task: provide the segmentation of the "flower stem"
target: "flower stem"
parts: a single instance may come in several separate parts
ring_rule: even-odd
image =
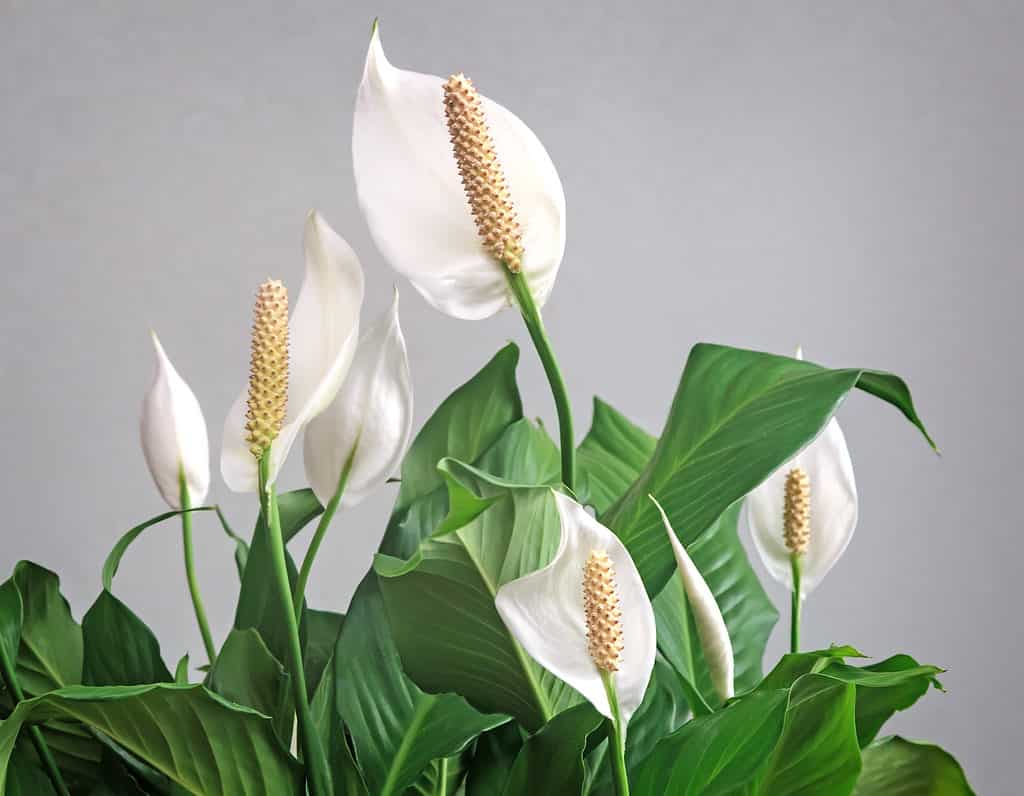
[[[440,796],[447,796],[448,763],[448,758],[441,758],[439,763],[438,772],[438,787],[437,791]]]
[[[509,283],[519,306],[522,316],[540,359],[550,386],[556,407],[558,417],[560,441],[562,482],[570,490],[574,490],[575,478],[575,464],[576,454],[571,409],[567,389],[544,325],[542,317],[523,274],[508,272]]]
[[[188,585],[197,621],[210,666],[215,663],[216,651],[204,606],[202,600],[195,571],[192,532],[191,498],[183,472],[179,475],[180,490],[181,516],[185,571]]]
[[[625,760],[625,729],[621,718],[617,696],[613,681],[613,673],[601,670],[601,677],[610,706],[612,715],[610,722],[612,731],[609,743],[612,753],[613,776],[615,783],[616,796],[629,796],[629,788]]]
[[[69,792],[50,750],[38,726],[29,726],[28,731],[38,757],[59,796],[69,796]],[[13,703],[12,708],[25,698],[16,675],[14,663],[5,643],[0,639],[0,675]]]
[[[791,611],[790,653],[795,653],[799,652],[800,642],[801,602],[801,562],[798,554],[794,553],[790,555],[793,585]]]
[[[284,542],[282,535],[276,493],[273,486],[268,486],[269,464],[269,451],[259,459],[259,489],[261,509],[268,530],[274,577],[274,582],[288,634],[287,665],[290,675],[297,717],[299,739],[305,764],[307,780],[311,796],[331,796],[331,784],[321,743],[316,731],[309,704],[303,665],[298,622],[296,618],[289,583]]]
[[[300,617],[307,583],[314,561],[330,523],[342,499],[358,446],[358,438],[343,466],[335,493],[329,501],[325,508],[303,560],[295,585],[292,598],[297,621]]]

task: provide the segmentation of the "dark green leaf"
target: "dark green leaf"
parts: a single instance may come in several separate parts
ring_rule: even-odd
[[[0,648],[0,654],[13,663],[17,661],[21,638],[21,631],[23,620],[23,613],[21,597],[13,578],[0,584]]]
[[[172,681],[172,677],[163,661],[157,639],[139,617],[105,588],[83,618],[82,631],[84,654],[82,680],[85,685],[99,686],[110,685],[132,685]]]
[[[938,747],[930,744],[911,742],[895,735],[873,743],[862,751],[863,768],[852,796],[973,796],[974,792],[969,785],[962,769],[953,757]]]
[[[932,687],[940,688],[935,676],[942,670],[931,666],[920,666],[911,656],[897,655],[860,669],[857,678],[850,680],[858,686],[856,713],[859,743],[863,748],[875,738],[883,725],[896,712],[910,707]],[[840,674],[835,666],[831,666],[823,673],[836,677]]]
[[[605,511],[624,493],[648,463],[656,447],[657,439],[630,421],[600,398],[593,399],[593,416],[591,428],[577,449],[578,500],[581,504],[593,506],[599,514]]]
[[[674,560],[658,513],[647,496],[654,493],[662,505],[687,549],[726,511],[808,443],[819,433],[850,390],[857,386],[894,404],[924,432],[914,411],[906,385],[895,376],[858,369],[829,370],[802,360],[700,343],[691,352],[665,426],[650,462],[624,496],[604,514],[602,519],[625,542],[651,594],[659,593],[672,572]]]
[[[51,781],[39,764],[36,756],[30,749],[30,743],[27,736],[15,746],[9,770],[5,796],[56,796],[56,792]]]
[[[382,796],[400,793],[415,781],[432,760],[460,753],[478,734],[507,721],[507,717],[483,715],[470,708],[463,699],[452,694],[426,695],[403,675],[397,652],[389,635],[380,631],[388,626],[375,575],[371,573],[365,577],[353,598],[336,650],[331,675],[337,689],[337,709],[353,739],[359,764],[371,793]]]
[[[275,736],[269,719],[249,709],[225,701],[202,687],[159,684],[146,686],[100,687],[71,686],[22,703],[0,727],[0,792],[5,784],[11,752],[23,723],[61,719],[74,719],[105,735],[191,793],[201,796],[220,796],[231,793],[261,794],[282,796],[301,794],[301,770]]]
[[[327,611],[316,610],[307,608],[304,614],[305,622],[305,642],[303,652],[304,672],[310,699],[316,691],[325,667],[332,656],[345,618],[343,614]]]
[[[207,678],[207,687],[230,702],[252,708],[266,716],[272,717],[278,734],[284,744],[288,744],[292,734],[293,705],[289,675],[273,656],[254,629],[231,631]]]
[[[589,736],[601,726],[604,718],[588,703],[582,703],[557,715],[525,742],[513,766],[503,793],[507,796],[535,796],[546,793],[571,795],[581,793],[585,774],[583,756]]]
[[[326,676],[321,679],[311,703],[311,710],[316,727],[327,756],[334,789],[336,796],[370,796],[362,775],[355,761],[341,717],[337,708],[337,680],[334,674],[333,663],[329,661],[325,669]]]
[[[517,723],[511,721],[480,735],[476,742],[465,784],[466,796],[492,796],[502,793],[511,768],[525,740],[523,732]]]
[[[83,655],[81,628],[73,619],[67,602],[60,593],[58,576],[52,572],[30,562],[22,561],[15,568],[13,579],[21,597],[23,618],[17,668],[18,679],[27,696],[38,695],[57,688],[81,682]]]

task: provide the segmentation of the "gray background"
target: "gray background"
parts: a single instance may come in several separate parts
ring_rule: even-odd
[[[861,487],[861,521],[854,543],[807,608],[806,645],[849,642],[878,657],[902,650],[949,669],[946,694],[934,693],[889,726],[895,731],[940,742],[959,756],[980,793],[1014,793],[1019,767],[1020,564],[1018,416],[1024,108],[1021,81],[1024,16],[1020,4],[927,2],[774,4],[643,2],[611,9],[584,3],[137,3],[0,0],[0,237],[4,305],[0,315],[0,431],[5,462],[2,570],[25,556],[57,570],[78,616],[98,593],[101,562],[120,532],[164,508],[142,465],[136,415],[153,366],[146,329],[153,327],[202,402],[216,447],[225,414],[245,375],[251,290],[270,273],[299,286],[303,214],[316,206],[362,255],[368,283],[367,317],[383,309],[394,277],[374,249],[354,199],[349,149],[352,106],[373,15],[381,15],[384,44],[395,65],[443,75],[462,69],[534,128],[559,167],[568,201],[570,243],[547,318],[573,394],[581,434],[589,426],[589,397],[598,393],[652,431],[660,429],[687,351],[699,339],[788,353],[798,343],[824,364],[890,369],[906,377],[945,456],[937,459],[896,410],[857,394],[840,411]],[[514,313],[473,325],[439,315],[401,282],[419,422],[507,339],[529,343]],[[169,524],[141,538],[128,554],[115,590],[158,631],[170,664],[187,649],[202,657],[184,589],[177,526]],[[342,610],[380,535],[394,494],[390,488],[335,522],[310,587],[313,604]],[[218,637],[229,627],[237,586],[229,545],[209,517],[198,520],[201,583]],[[533,352],[526,348],[520,372],[528,411],[553,421],[552,406]],[[215,481],[214,491],[241,529],[250,525],[254,508]],[[301,485],[298,455],[282,483]],[[781,653],[784,633],[776,632],[767,661]],[[769,590],[785,613],[786,595],[772,583]]]

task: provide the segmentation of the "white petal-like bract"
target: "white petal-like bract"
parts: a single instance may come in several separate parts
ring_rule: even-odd
[[[652,494],[650,498],[659,511],[677,563],[678,570],[694,619],[703,654],[716,692],[723,701],[730,699],[734,694],[734,660],[731,640],[723,616],[713,593],[676,534],[665,511]]]
[[[398,469],[411,435],[413,415],[413,396],[407,349],[398,318],[398,293],[396,289],[391,307],[361,336],[354,360],[342,387],[329,407],[306,427],[303,446],[307,479],[321,503],[326,505],[336,491],[343,468],[354,448],[355,452],[341,502],[342,507],[354,506],[383,483]]]
[[[289,321],[289,346],[290,356],[287,410],[283,427],[271,447],[269,486],[273,482],[293,443],[308,423],[331,403],[345,378],[355,352],[364,287],[363,271],[356,253],[315,211],[307,217],[304,237],[305,277]],[[247,389],[243,389],[230,411],[225,424],[221,458],[222,475],[229,488],[237,492],[256,492],[258,482],[257,463],[250,451],[245,432]]]
[[[153,381],[143,400],[140,425],[141,442],[146,463],[153,479],[165,502],[174,510],[182,508],[180,482],[183,475],[192,504],[202,504],[208,492],[210,479],[209,448],[206,424],[198,401],[186,382],[181,378],[167,356],[155,333],[152,340],[156,356],[156,366]]]
[[[388,262],[408,279],[432,306],[451,316],[472,320],[490,317],[511,303],[505,268],[487,253],[479,239],[456,165],[444,114],[442,78],[395,68],[386,58],[375,26],[356,103],[353,127],[353,161],[358,199],[376,244]],[[565,199],[558,173],[541,142],[521,120],[500,105],[484,97],[482,106],[523,232],[524,257],[521,269],[539,306],[550,294],[563,255],[565,240]]]
[[[582,583],[585,564],[593,552],[604,550],[611,561],[621,606],[621,620],[624,646],[620,667],[613,677],[622,720],[626,722],[641,703],[652,673],[656,652],[656,630],[653,610],[636,566],[621,541],[570,497],[554,493],[561,525],[561,542],[553,560],[545,567],[502,586],[496,595],[496,608],[513,636],[540,665],[581,693],[604,715],[611,718],[611,710],[599,670],[589,655]]]

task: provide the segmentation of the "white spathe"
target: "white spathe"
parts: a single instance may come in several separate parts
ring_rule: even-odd
[[[845,438],[837,421],[833,416],[818,436],[792,459],[783,465],[746,497],[745,511],[755,546],[766,568],[774,578],[792,591],[792,575],[789,550],[784,543],[783,515],[785,481],[790,470],[799,466],[808,474],[810,489],[810,531],[807,549],[801,557],[801,597],[806,597],[820,582],[837,561],[850,543],[856,527],[858,512],[858,499],[853,468]],[[795,357],[802,360],[802,351],[798,349]]]
[[[606,717],[612,718],[609,701],[598,669],[589,655],[582,583],[585,564],[593,551],[604,550],[611,560],[620,601],[624,648],[620,668],[612,677],[622,720],[626,723],[640,704],[649,683],[656,655],[656,628],[653,610],[637,568],[621,541],[574,500],[559,493],[554,493],[561,526],[561,541],[553,560],[545,567],[502,586],[496,596],[496,607],[507,628],[530,656],[546,669],[581,693]]]
[[[315,210],[308,215],[304,233],[305,277],[289,321],[289,379],[286,415],[283,426],[271,447],[268,487],[272,485],[295,440],[309,422],[331,403],[348,373],[356,347],[364,285],[363,271],[358,256]],[[225,422],[220,471],[228,487],[237,492],[252,492],[258,489],[258,464],[246,439],[245,420],[248,391],[245,387],[233,405]]]
[[[353,129],[353,163],[358,199],[377,247],[394,268],[408,278],[429,303],[446,314],[462,319],[482,319],[493,315],[512,302],[504,267],[485,251],[474,224],[455,161],[444,114],[442,77],[397,69],[386,59],[375,25],[355,106]],[[540,140],[519,118],[497,103],[483,97],[483,108],[523,232],[523,274],[539,306],[543,304],[552,290],[565,246],[565,199],[558,173]]]
[[[153,381],[143,400],[140,423],[141,442],[147,466],[156,485],[166,503],[174,510],[181,510],[181,480],[183,476],[192,503],[201,504],[207,496],[210,480],[209,448],[206,424],[198,401],[186,382],[182,379],[167,356],[156,334],[150,333],[157,359]]]
[[[312,489],[322,504],[326,505],[334,495],[343,469],[351,454],[353,458],[340,505],[344,507],[354,506],[385,482],[398,469],[411,436],[413,415],[413,397],[408,355],[398,316],[399,296],[396,288],[391,307],[361,336],[355,356],[343,385],[330,405],[307,426],[303,444],[306,475]]]
[[[734,694],[734,659],[731,641],[725,621],[713,593],[676,534],[665,511],[653,495],[649,495],[660,514],[676,560],[678,570],[694,619],[704,658],[710,674],[713,687],[723,701],[730,699]]]

